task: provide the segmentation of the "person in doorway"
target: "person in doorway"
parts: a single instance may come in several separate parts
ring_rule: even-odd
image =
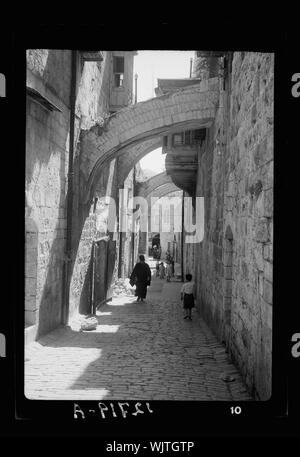
[[[137,296],[137,302],[143,302],[146,297],[147,293],[147,286],[150,286],[151,282],[151,271],[149,265],[145,261],[144,255],[139,255],[139,262],[135,266],[130,277],[130,281],[135,282],[136,286],[135,296]]]
[[[155,244],[153,247],[153,252],[152,250],[153,254],[153,258],[155,259],[159,258],[157,256],[157,247]]]
[[[157,259],[159,259],[160,261],[161,257],[161,248],[162,247],[158,246],[157,253]]]
[[[195,285],[193,281],[192,280],[192,275],[190,274],[186,274],[186,283],[184,283],[181,289],[181,300],[183,300],[183,307],[185,311],[185,314],[184,319],[188,319],[190,320],[192,319],[191,315],[191,311],[194,306],[195,306],[194,301],[194,293]]]

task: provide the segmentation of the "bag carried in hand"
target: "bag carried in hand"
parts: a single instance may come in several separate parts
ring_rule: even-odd
[[[132,288],[135,284],[136,284],[137,280],[136,276],[135,278],[130,278],[130,281],[129,282]]]

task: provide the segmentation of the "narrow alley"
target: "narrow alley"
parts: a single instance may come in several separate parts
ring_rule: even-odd
[[[38,399],[237,400],[267,401],[272,397],[273,285],[273,205],[274,53],[224,50],[161,51],[74,49],[27,49],[26,95],[25,266],[24,334],[25,352],[25,393],[27,398]],[[185,306],[193,308],[193,320],[185,319],[179,291],[184,280],[193,282],[185,288]],[[145,259],[152,267],[152,281],[145,303],[137,302],[133,290],[142,298],[150,276],[149,268],[137,266]],[[94,328],[84,327],[93,321]],[[161,277],[153,276],[157,268]]]
[[[183,310],[180,301],[180,289],[183,283],[173,280],[169,283],[153,276],[152,284],[149,288],[146,303],[135,303],[136,297],[115,297],[97,311],[98,327],[93,331],[77,331],[75,325],[65,328],[58,328],[38,341],[27,345],[25,359],[26,397],[37,399],[78,399],[181,400],[205,401],[210,400],[230,401],[235,400],[251,400],[236,368],[229,362],[225,349],[218,341],[195,310],[191,321],[183,320]]]

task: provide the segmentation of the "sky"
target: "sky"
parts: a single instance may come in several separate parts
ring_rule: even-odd
[[[194,57],[194,51],[138,51],[138,53],[134,58],[134,75],[138,74],[137,85],[137,101],[140,102],[155,97],[154,89],[157,87],[157,78],[189,78],[190,72],[190,59]],[[161,155],[161,147],[145,156],[140,162],[142,169],[148,169],[153,171],[159,173],[165,170],[165,155]],[[134,86],[135,89],[135,81]]]

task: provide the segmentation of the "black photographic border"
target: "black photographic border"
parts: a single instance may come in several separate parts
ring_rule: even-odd
[[[292,49],[293,37],[285,31],[264,29],[238,30],[227,23],[224,30],[217,30],[212,26],[211,33],[191,22],[182,34],[182,23],[165,20],[158,20],[148,24],[141,22],[126,22],[126,26],[117,25],[118,34],[113,33],[117,26],[109,21],[90,25],[41,25],[26,23],[27,26],[10,29],[1,42],[4,47],[4,69],[0,68],[7,76],[7,97],[0,102],[3,132],[9,133],[9,144],[3,147],[3,170],[8,170],[6,176],[7,182],[2,193],[4,201],[3,209],[10,220],[4,227],[5,236],[13,241],[6,246],[7,279],[4,283],[4,288],[9,290],[8,298],[2,302],[5,314],[0,330],[7,336],[7,358],[0,358],[1,380],[4,385],[1,391],[1,400],[7,413],[7,434],[78,435],[91,435],[96,434],[100,437],[184,437],[216,436],[243,434],[247,435],[282,432],[288,434],[293,430],[292,422],[297,410],[296,404],[297,380],[296,376],[298,359],[291,357],[291,335],[297,332],[296,309],[298,300],[294,297],[293,286],[297,284],[296,268],[292,267],[291,246],[294,228],[289,224],[296,210],[296,169],[290,163],[296,153],[291,144],[291,137],[297,134],[297,115],[293,113],[299,105],[299,100],[291,97],[291,75],[298,72],[296,55]],[[95,47],[95,42],[102,49],[178,50],[201,49],[215,50],[220,48],[233,51],[275,52],[274,179],[274,262],[273,285],[274,291],[273,320],[272,395],[269,401],[237,402],[190,402],[150,401],[153,414],[112,418],[88,417],[83,420],[74,418],[74,402],[87,409],[97,406],[95,401],[49,401],[29,400],[24,397],[24,227],[25,112],[26,48],[72,49],[87,49]],[[243,412],[239,415],[232,415],[229,407],[239,405]]]

